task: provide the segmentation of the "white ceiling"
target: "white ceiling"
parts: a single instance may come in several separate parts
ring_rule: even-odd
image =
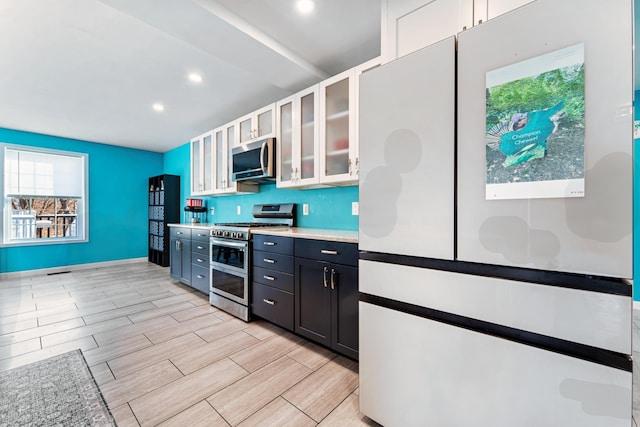
[[[379,55],[380,49],[380,0],[316,0],[315,13],[303,17],[295,11],[295,0],[0,0],[0,127],[162,152],[183,144],[193,137]],[[204,80],[198,85],[186,79],[191,71],[200,73]],[[166,111],[159,113],[152,110],[152,103],[163,103]]]

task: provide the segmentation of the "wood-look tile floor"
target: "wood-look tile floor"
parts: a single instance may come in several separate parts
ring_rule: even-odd
[[[343,426],[378,425],[358,412],[358,364],[264,321],[243,322],[209,305],[208,297],[170,279],[168,270],[143,261],[58,274],[6,279],[0,281],[0,372],[78,348],[82,351],[119,426],[313,426]]]

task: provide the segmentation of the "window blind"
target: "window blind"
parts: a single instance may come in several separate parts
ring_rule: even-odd
[[[83,197],[84,179],[84,156],[54,154],[9,148],[5,148],[5,195],[9,197],[16,196],[44,196],[67,197]]]

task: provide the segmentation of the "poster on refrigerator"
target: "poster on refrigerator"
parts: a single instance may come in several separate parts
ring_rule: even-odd
[[[486,72],[486,200],[581,197],[585,195],[584,138],[584,45],[582,43]]]

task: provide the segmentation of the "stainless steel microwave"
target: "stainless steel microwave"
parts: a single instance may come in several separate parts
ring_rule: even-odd
[[[266,139],[245,143],[232,148],[232,179],[235,181],[253,181],[257,182],[275,179],[275,138],[268,138]]]

